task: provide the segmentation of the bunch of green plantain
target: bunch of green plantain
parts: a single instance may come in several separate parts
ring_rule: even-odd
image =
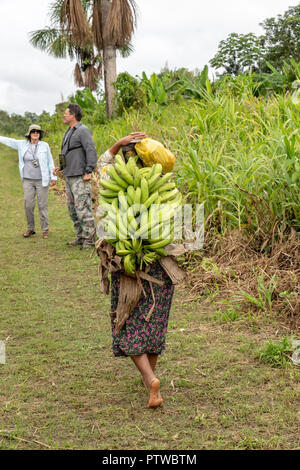
[[[99,203],[106,211],[105,220],[106,240],[114,245],[117,255],[122,256],[125,272],[133,275],[137,269],[142,269],[168,253],[163,248],[174,240],[174,218],[176,209],[181,205],[182,195],[170,180],[172,173],[162,174],[162,167],[159,163],[149,167],[139,168],[134,157],[130,157],[126,164],[121,156],[117,154],[114,166],[110,166],[106,173],[110,179],[101,178],[100,183],[104,187],[100,191]]]

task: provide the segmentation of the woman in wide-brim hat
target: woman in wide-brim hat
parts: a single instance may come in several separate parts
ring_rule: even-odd
[[[57,177],[53,175],[54,164],[52,155],[48,144],[42,140],[44,132],[39,125],[34,124],[29,126],[28,131],[25,136],[27,140],[21,140],[0,136],[0,143],[8,146],[18,151],[19,161],[19,168],[24,190],[24,198],[25,210],[27,221],[27,231],[22,235],[27,238],[35,234],[34,210],[36,197],[39,211],[41,230],[42,228],[43,238],[48,238],[49,230],[48,207],[48,192],[49,186],[56,184]]]

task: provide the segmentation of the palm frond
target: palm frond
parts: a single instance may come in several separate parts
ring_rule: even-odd
[[[50,21],[51,25],[55,26],[59,26],[60,23],[60,19],[62,11],[63,0],[56,0],[52,2],[49,7],[49,13]]]
[[[98,75],[97,71],[92,64],[86,68],[84,75],[84,86],[90,89],[91,91],[95,91],[97,89]]]
[[[99,0],[94,0],[93,5],[92,31],[94,43],[97,48],[98,52],[99,51],[103,48],[103,43],[102,24],[101,5],[101,1]]]
[[[121,57],[124,58],[130,57],[129,56],[130,54],[134,52],[134,45],[133,47],[132,43],[128,43],[128,44],[124,46],[119,48],[118,51]]]
[[[62,28],[66,35],[72,38],[73,43],[79,45],[83,45],[87,44],[91,42],[91,34],[89,26],[85,12],[83,8],[81,0],[63,0],[60,19],[60,23]]]
[[[81,70],[79,64],[77,63],[74,70],[74,80],[76,85],[80,87],[83,87],[84,85],[84,81],[83,79]]]
[[[66,57],[68,53],[68,42],[59,29],[53,28],[48,27],[48,28],[37,30],[29,33],[30,42],[34,47],[47,52],[47,53],[56,57]]]
[[[126,46],[130,41],[136,26],[137,12],[137,6],[135,0],[112,0],[112,2],[107,19],[104,30],[104,37],[111,43],[115,45],[119,48]]]

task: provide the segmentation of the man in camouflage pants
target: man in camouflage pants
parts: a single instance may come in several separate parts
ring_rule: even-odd
[[[91,238],[95,228],[94,220],[92,210],[91,186],[89,182],[83,180],[82,176],[75,176],[73,177],[66,177],[66,197],[68,210],[72,221],[73,221],[76,234],[76,239],[66,243],[69,245],[75,246],[76,245],[81,245],[81,248],[88,248],[93,245],[93,240]]]
[[[73,222],[76,233],[76,238],[66,244],[73,246],[80,245],[81,249],[93,246],[94,242],[93,234],[95,227],[92,209],[91,186],[90,182],[91,174],[97,163],[97,154],[90,130],[80,122],[82,115],[81,109],[79,105],[73,103],[68,105],[64,115],[64,123],[70,125],[63,138],[60,159],[60,167],[55,168],[55,175],[59,170],[63,170],[66,182],[66,195],[69,214]]]

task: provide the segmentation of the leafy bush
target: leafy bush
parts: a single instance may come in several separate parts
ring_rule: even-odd
[[[122,114],[124,110],[128,110],[131,108],[142,108],[146,103],[146,96],[144,88],[141,85],[139,80],[128,73],[124,72],[119,74],[117,80],[114,84],[116,90],[116,94],[115,99],[117,104],[118,110],[118,114]]]

